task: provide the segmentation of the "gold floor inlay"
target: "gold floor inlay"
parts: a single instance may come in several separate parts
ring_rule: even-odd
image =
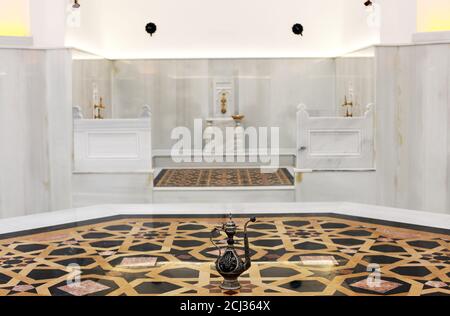
[[[221,279],[215,269],[216,248],[209,242],[209,234],[213,227],[225,219],[187,217],[171,218],[119,217],[57,230],[50,229],[36,233],[5,236],[0,241],[0,295],[194,295],[272,295],[449,295],[450,262],[449,235],[445,232],[430,229],[426,231],[416,228],[403,228],[333,215],[310,215],[306,216],[259,216],[257,223],[249,225],[249,236],[253,265],[240,279],[243,288],[237,292],[223,292],[219,287]],[[236,218],[237,224],[242,226],[245,219]],[[237,247],[242,248],[242,240]]]

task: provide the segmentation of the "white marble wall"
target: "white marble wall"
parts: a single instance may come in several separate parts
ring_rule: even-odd
[[[230,59],[200,60],[155,60],[115,61],[113,80],[113,118],[135,118],[139,113],[143,104],[152,105],[154,133],[154,150],[170,149],[173,143],[170,139],[170,131],[177,126],[185,126],[192,128],[194,118],[207,118],[210,114],[209,106],[212,101],[211,88],[212,78],[221,77],[233,77],[239,81],[239,105],[241,114],[246,115],[245,126],[280,126],[280,148],[295,148],[296,139],[295,128],[295,116],[297,105],[302,102],[308,105],[311,110],[323,114],[332,114],[335,110],[335,63],[333,59]]]
[[[321,172],[301,173],[296,175],[296,202],[334,202],[341,201],[368,204],[376,204],[376,171],[370,171],[360,172],[352,171],[330,171],[326,172]]]
[[[344,116],[346,112],[344,107],[340,106],[345,103],[345,96],[349,97],[351,89],[353,92],[353,96],[352,101],[354,104],[353,112],[354,116],[362,116],[368,104],[374,103],[375,97],[375,57],[345,57],[336,59],[336,109],[338,115]]]
[[[91,119],[93,118],[93,88],[96,84],[98,91],[98,96],[103,97],[103,101],[106,108],[102,111],[104,118],[112,118],[112,81],[113,63],[108,60],[102,59],[80,60],[78,59],[73,61],[73,79],[72,83],[73,91],[72,104],[81,108],[84,118]]]
[[[68,50],[32,50],[0,49],[0,213],[0,217],[12,217],[71,207],[71,157],[72,139],[71,80],[72,76],[70,64],[72,59]]]
[[[107,204],[127,204],[125,203],[138,204],[140,203],[145,204],[152,203],[153,199],[153,173],[75,173],[73,176],[73,207],[80,207]]]
[[[238,96],[240,112],[246,116],[245,125],[250,126],[281,126],[281,148],[293,149],[295,145],[295,108],[300,103],[306,104],[311,115],[328,116],[342,113],[341,105],[350,87],[354,90],[355,115],[361,115],[368,103],[374,103],[374,58],[358,56],[333,59],[258,59],[134,60],[109,61],[105,60],[74,60],[73,104],[81,107],[85,117],[90,118],[92,114],[92,86],[96,83],[107,107],[104,112],[106,118],[137,118],[143,104],[151,104],[155,119],[155,150],[170,149],[172,144],[169,136],[173,127],[182,125],[193,128],[193,118],[205,118],[211,116],[212,94],[212,78],[234,77],[239,87]]]
[[[437,44],[395,47],[377,47],[377,90],[376,94],[377,112],[377,200],[379,204],[383,205],[430,211],[450,213],[450,65],[450,44]]]

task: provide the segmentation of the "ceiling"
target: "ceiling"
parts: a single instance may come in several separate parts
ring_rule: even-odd
[[[110,59],[133,58],[235,58],[258,57],[324,57],[337,56],[347,52],[374,44],[379,40],[379,29],[367,22],[369,13],[361,0],[347,0],[343,1],[327,0],[285,0],[281,1],[265,0],[229,0],[225,1],[211,0],[192,0],[188,1],[172,0],[81,0],[80,24],[74,27],[68,27],[66,34],[66,45],[99,54]],[[300,23],[305,27],[304,37],[292,34],[293,23]],[[149,22],[154,22],[159,28],[151,38],[145,31],[145,25]]]

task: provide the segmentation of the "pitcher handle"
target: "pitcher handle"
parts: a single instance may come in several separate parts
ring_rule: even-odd
[[[222,255],[222,249],[218,246],[217,245],[214,241],[213,238],[214,235],[213,234],[218,231],[219,233],[221,229],[215,228],[211,231],[211,235],[210,240],[213,245],[218,249],[219,253],[219,257],[223,256]]]

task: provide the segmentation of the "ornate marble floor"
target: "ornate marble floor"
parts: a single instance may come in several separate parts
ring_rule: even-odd
[[[282,168],[273,173],[262,173],[260,168],[223,168],[221,169],[163,169],[156,178],[154,182],[156,187],[241,187],[282,186],[294,186],[294,180],[291,174],[286,168]]]
[[[224,217],[117,216],[109,218],[0,236],[0,295],[190,295],[262,295],[266,296],[299,295],[450,295],[450,234],[448,230],[422,227],[330,214],[261,215],[256,223],[249,226],[250,244],[254,263],[249,271],[240,279],[243,286],[239,292],[224,292],[218,287],[220,280],[213,264],[217,252],[209,240],[210,232],[214,226],[224,221]],[[381,281],[373,283],[368,282],[374,275],[378,266],[381,273]],[[236,222],[241,225],[246,218],[237,218]],[[69,286],[67,280],[78,285]]]

